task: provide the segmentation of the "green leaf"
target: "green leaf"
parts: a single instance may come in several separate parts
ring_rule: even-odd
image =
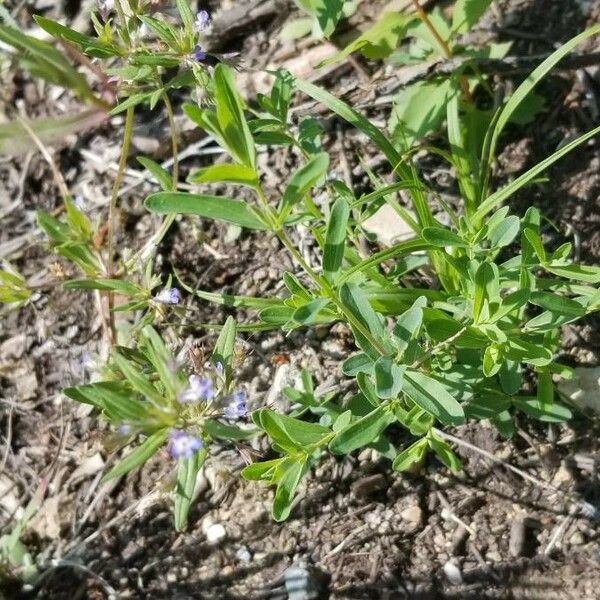
[[[153,92],[145,92],[141,93],[138,93],[131,95],[111,109],[108,115],[114,116],[118,114],[136,106],[141,103],[146,101],[152,96]]]
[[[66,137],[98,126],[106,120],[106,112],[98,109],[90,109],[78,113],[55,117],[44,117],[24,121],[44,145],[55,145],[63,141]],[[0,125],[0,155],[16,157],[33,150],[37,150],[36,143],[20,121],[8,121]]]
[[[70,280],[64,283],[64,289],[94,289],[110,291],[114,291],[125,296],[137,296],[145,292],[143,290],[130,282],[114,279],[90,279]]]
[[[473,319],[477,323],[482,315],[483,308],[486,302],[490,302],[495,299],[494,289],[498,286],[498,268],[492,263],[483,262],[478,268],[475,275],[475,293],[473,301]],[[489,315],[487,310],[483,317],[485,320]]]
[[[178,461],[177,475],[175,491],[174,512],[174,521],[176,531],[180,532],[186,529],[189,510],[190,508],[198,474],[209,452],[203,447],[190,458],[183,458]]]
[[[505,393],[512,396],[518,393],[522,384],[522,374],[520,365],[518,361],[508,360],[504,360],[499,373],[499,378],[502,390]]]
[[[241,472],[241,476],[247,480],[253,480],[270,479],[272,478],[274,470],[286,459],[282,458],[272,460],[248,464]]]
[[[358,448],[362,447],[375,441],[389,424],[394,421],[394,416],[390,413],[389,409],[384,406],[380,406],[366,415],[352,423],[337,433],[335,438],[330,442],[329,447],[330,451],[336,454],[347,454]]]
[[[307,194],[325,175],[329,165],[329,155],[326,153],[320,153],[312,157],[309,161],[293,174],[289,181],[282,198],[281,213],[280,221],[288,214],[289,210]]]
[[[146,15],[138,15],[138,17],[149,29],[155,33],[158,38],[171,48],[175,49],[177,45],[177,31],[171,26],[165,22]]]
[[[228,381],[231,375],[232,369],[232,363],[234,354],[236,335],[236,321],[232,316],[228,316],[215,344],[211,358],[212,363],[215,365],[219,363],[223,366],[226,380]]]
[[[292,19],[288,19],[281,30],[280,35],[284,41],[295,40],[306,36],[311,33],[313,26],[313,19],[306,17],[304,18]]]
[[[395,471],[402,472],[407,471],[416,465],[422,462],[427,451],[428,443],[426,438],[422,438],[413,443],[413,444],[399,453],[393,461],[392,467]]]
[[[88,100],[95,98],[89,86],[85,77],[72,66],[62,53],[46,42],[25,34],[14,28],[0,25],[0,40],[21,52],[24,56],[27,66],[34,76],[38,76],[62,87],[72,89],[82,98]]]
[[[145,396],[160,406],[164,404],[164,400],[163,396],[137,368],[118,352],[113,352],[112,360],[124,376],[134,390]]]
[[[553,355],[550,349],[546,348],[539,343],[535,343],[525,339],[517,337],[511,337],[508,341],[506,355],[510,360],[529,363],[535,366],[545,366],[552,362]]]
[[[496,417],[511,407],[511,398],[499,392],[490,392],[484,391],[471,400],[464,406],[465,414],[467,418],[473,418],[482,420]]]
[[[578,35],[562,45],[538,66],[513,93],[502,110],[496,122],[492,133],[488,155],[488,160],[490,164],[494,157],[497,144],[501,134],[516,110],[523,101],[533,90],[538,83],[569,53],[584,41],[600,32],[600,25],[597,24]],[[478,211],[482,217],[489,209],[498,204],[514,191],[508,191],[508,195],[502,194],[504,188],[485,201]],[[530,176],[525,182],[534,177],[550,164],[562,156],[564,152]],[[512,185],[511,190],[519,189],[523,183],[516,183],[525,176],[520,176]],[[572,142],[567,152],[578,144],[571,146]],[[500,200],[495,199],[496,194],[499,194]]]
[[[334,283],[340,271],[343,260],[347,226],[350,212],[350,208],[347,200],[343,197],[339,195],[332,208],[327,227],[324,251],[323,252],[323,270],[327,280]]]
[[[393,331],[396,345],[400,354],[404,353],[411,342],[418,336],[423,320],[423,307],[427,305],[427,300],[425,296],[421,296],[414,301],[412,307],[398,317],[396,324]]]
[[[407,366],[396,364],[391,356],[380,357],[375,363],[374,368],[375,381],[377,396],[382,399],[389,399],[396,398],[402,389],[404,372]]]
[[[514,214],[503,219],[494,227],[490,230],[488,232],[487,238],[489,239],[490,243],[493,248],[498,248],[506,246],[510,244],[518,234],[520,229],[520,219]]]
[[[374,374],[374,363],[371,357],[364,353],[358,353],[346,359],[342,365],[342,372],[348,376],[355,376],[360,373]]]
[[[296,490],[303,476],[308,470],[306,459],[296,460],[288,458],[275,469],[281,472],[280,478],[276,491],[272,510],[272,514],[275,521],[280,522],[286,519],[290,514],[293,498]]]
[[[529,397],[513,397],[512,400],[514,407],[530,416],[543,422],[557,422],[555,423],[566,422],[572,418],[572,411],[566,406],[557,402],[553,402],[549,405],[542,404],[537,398]]]
[[[576,265],[556,266],[544,265],[545,270],[557,276],[578,281],[595,284],[600,283],[600,267],[584,265]]]
[[[341,51],[321,62],[318,68],[341,61],[355,51],[361,50],[365,57],[372,59],[381,59],[392,53],[398,46],[406,34],[408,26],[414,18],[397,12],[385,12],[375,24],[347,46]]]
[[[150,172],[150,173],[156,180],[164,191],[172,190],[173,184],[171,175],[159,164],[147,157],[137,157],[137,161]]]
[[[315,100],[323,104],[332,111],[346,121],[367,135],[375,144],[386,157],[393,167],[397,167],[397,171],[403,179],[411,179],[408,169],[402,163],[402,159],[399,153],[380,130],[380,129],[351,107],[328,92],[317,86],[302,79],[296,78],[294,83],[298,89]]]
[[[416,370],[407,369],[404,375],[404,379],[403,392],[421,408],[438,419],[442,423],[448,425],[458,425],[464,422],[464,412],[461,406],[446,390],[444,386],[434,379]]]
[[[382,322],[371,306],[366,295],[357,284],[351,283],[344,283],[340,289],[340,300],[344,306],[354,317],[371,335],[375,340],[385,342],[384,327]],[[380,354],[377,349],[373,345],[372,340],[356,327],[352,327],[357,342],[361,349],[371,356],[377,358]]]
[[[570,317],[580,317],[586,314],[586,308],[576,301],[557,294],[549,292],[536,291],[531,293],[529,302],[554,313],[557,315],[562,315]]]
[[[320,425],[303,421],[295,418],[280,414],[268,409],[261,409],[254,412],[252,416],[254,422],[266,432],[273,441],[289,452],[296,452],[301,449],[306,449],[307,446],[320,445],[331,433],[329,429]]]
[[[525,228],[523,232],[525,236],[531,245],[535,252],[539,260],[542,264],[546,263],[547,259],[547,255],[540,236],[537,232],[529,228]]]
[[[430,447],[435,453],[439,460],[452,471],[456,473],[462,470],[462,466],[459,459],[446,442],[438,437],[430,430],[427,439],[427,441]]]
[[[103,477],[103,481],[105,481],[119,477],[144,464],[148,459],[152,457],[165,442],[168,435],[168,429],[160,429],[147,438],[143,443],[130,453],[114,467]]]
[[[215,164],[194,172],[187,180],[191,183],[204,183],[221,182],[238,184],[247,186],[254,189],[257,187],[258,183],[257,175],[254,169],[240,164]]]
[[[293,320],[298,323],[304,325],[311,325],[317,322],[320,313],[331,301],[327,298],[316,298],[310,302],[299,307],[293,314]]]
[[[121,50],[116,45],[104,43],[87,35],[83,34],[57,22],[38,15],[33,15],[34,21],[44,30],[56,38],[63,39],[76,44],[88,55],[100,58],[119,55],[121,54]]]
[[[64,389],[63,393],[68,397],[78,402],[92,405],[105,413],[110,420],[116,423],[131,422],[137,422],[147,417],[149,405],[139,401],[133,391],[127,386],[120,382],[104,381]]]
[[[214,77],[216,108],[217,119],[224,139],[230,151],[237,160],[251,169],[255,170],[255,149],[253,139],[243,112],[243,106],[242,101],[235,88],[235,83],[232,70],[220,62],[215,68]]]
[[[257,436],[259,430],[255,428],[247,429],[213,419],[208,419],[203,422],[203,431],[212,437],[217,439],[241,441],[251,439]]]
[[[244,201],[218,196],[191,194],[183,192],[159,192],[149,196],[145,202],[145,207],[152,212],[160,214],[191,214],[235,224],[249,229],[260,230],[267,230],[266,226],[262,221]]]
[[[430,227],[424,227],[421,232],[422,238],[428,243],[434,246],[441,247],[468,247],[468,244],[458,235],[448,229],[441,227],[432,226]]]
[[[452,30],[458,33],[464,33],[470,30],[477,22],[485,12],[493,0],[458,0],[454,6],[452,26]]]
[[[440,79],[442,80],[419,82],[411,85],[401,90],[395,97],[388,128],[392,133],[392,138],[400,147],[409,148],[440,128],[444,120],[448,103],[457,90],[451,79]]]
[[[520,189],[561,158],[588,140],[600,133],[600,125],[566,144],[550,156],[541,161],[536,165],[504,187],[494,193],[484,200],[474,214],[473,219],[477,222],[483,219],[488,212],[493,209]]]

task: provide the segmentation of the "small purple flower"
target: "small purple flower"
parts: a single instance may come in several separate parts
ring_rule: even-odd
[[[169,449],[171,456],[175,459],[183,458],[188,459],[192,457],[196,452],[202,448],[203,444],[202,440],[198,437],[188,434],[181,430],[173,429],[170,434],[169,445]]]
[[[214,384],[211,378],[202,378],[194,374],[189,377],[189,386],[178,395],[178,401],[181,403],[192,403],[204,400],[209,400],[213,399],[215,395]]]
[[[132,433],[132,429],[131,425],[125,423],[120,425],[117,429],[118,434],[123,436],[127,436]]]
[[[103,21],[107,21],[109,14],[114,8],[114,0],[99,0],[98,5],[99,12],[101,17]]]
[[[192,53],[192,57],[195,61],[200,62],[206,60],[207,56],[206,51],[205,53],[201,47],[202,46],[197,45],[193,51]]]
[[[207,10],[202,9],[197,13],[195,21],[193,27],[194,32],[199,33],[205,31],[208,26],[210,22],[210,16]]]
[[[226,418],[234,420],[245,417],[247,415],[246,394],[243,389],[239,388],[227,399],[227,403],[223,410],[223,413]]]
[[[85,201],[81,195],[78,195],[74,197],[73,202],[74,206],[80,211],[84,211],[86,207],[86,205]]]
[[[154,296],[154,300],[160,303],[170,305],[175,305],[179,304],[181,300],[181,296],[180,292],[177,288],[173,287],[171,288],[163,288],[159,293]]]
[[[221,378],[223,378],[224,372],[224,367],[222,363],[220,362],[212,363],[208,361],[204,363],[204,368],[212,371]]]

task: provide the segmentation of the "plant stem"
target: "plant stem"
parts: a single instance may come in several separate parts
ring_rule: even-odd
[[[172,105],[166,92],[163,92],[163,100],[166,109],[169,125],[171,138],[173,162],[172,169],[172,190],[176,192],[178,184],[178,173],[179,169],[178,160],[178,142],[176,125]]]
[[[115,212],[120,187],[125,171],[133,129],[133,125],[134,109],[131,107],[127,109],[124,129],[122,149],[117,172],[113,185],[109,206],[108,225],[108,258],[107,275],[110,279],[113,273],[114,261]],[[116,333],[114,319],[114,314],[112,310],[114,303],[114,293],[109,291],[108,298],[111,330],[113,335],[113,340],[116,340]]]
[[[412,0],[417,15],[433,36],[446,58],[449,60],[454,57],[453,52],[446,40],[444,40],[430,19],[427,13],[421,6],[418,0]],[[459,78],[459,83],[462,91],[465,97],[469,102],[473,102],[473,98],[470,92],[467,79],[463,74]]]

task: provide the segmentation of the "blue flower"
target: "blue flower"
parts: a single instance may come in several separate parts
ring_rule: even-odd
[[[187,459],[191,458],[195,453],[203,447],[203,442],[199,437],[190,435],[179,429],[173,429],[170,434],[169,439],[169,452],[174,459],[184,458]]]
[[[209,12],[203,9],[198,12],[193,27],[194,32],[199,33],[205,31],[208,26],[210,22],[210,17]]]
[[[180,292],[177,288],[174,287],[170,288],[163,288],[159,293],[154,296],[154,300],[162,304],[175,305],[179,304],[181,300],[181,296]]]
[[[73,202],[74,206],[80,211],[84,211],[86,207],[85,201],[81,195],[78,195],[74,197]]]
[[[188,387],[178,394],[177,400],[181,403],[192,403],[204,400],[209,400],[213,399],[215,395],[214,384],[211,378],[202,378],[194,374],[189,377],[189,383]]]
[[[223,410],[223,415],[227,418],[233,420],[247,416],[246,394],[243,389],[239,388],[231,395],[227,399],[227,403]]]
[[[201,47],[202,46],[197,45],[193,51],[192,53],[192,57],[195,61],[200,62],[206,60],[207,56],[206,51],[205,53]]]

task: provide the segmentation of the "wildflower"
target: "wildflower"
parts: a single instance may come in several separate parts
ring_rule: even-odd
[[[109,13],[113,10],[114,6],[114,0],[99,0],[98,5],[99,12],[102,19],[104,21],[108,20]]]
[[[131,425],[125,423],[120,425],[117,429],[118,434],[123,436],[127,436],[132,433],[132,429]]]
[[[181,296],[180,292],[177,288],[174,287],[170,288],[163,288],[159,293],[154,296],[154,300],[162,304],[175,305],[179,304],[181,300]]]
[[[201,10],[197,13],[193,28],[194,32],[200,33],[206,30],[210,22],[210,17],[209,13],[205,10]]]
[[[86,207],[85,201],[81,195],[76,195],[73,200],[73,203],[76,208],[80,211],[84,211]]]
[[[195,61],[200,62],[206,60],[207,56],[206,52],[202,50],[201,46],[197,45],[193,51],[192,53],[192,57]]]
[[[215,394],[214,385],[212,379],[208,378],[202,378],[194,374],[189,377],[189,386],[178,395],[178,401],[181,403],[192,403],[204,400],[210,400],[214,398]]]
[[[169,449],[171,456],[176,459],[183,458],[188,459],[192,457],[196,452],[202,448],[203,444],[202,440],[196,436],[190,435],[181,430],[173,429],[170,434]]]
[[[224,372],[224,367],[222,363],[221,362],[217,362],[214,364],[208,361],[204,364],[204,368],[212,371],[221,378],[223,378]]]
[[[228,401],[223,411],[225,417],[233,420],[245,417],[247,414],[246,395],[245,391],[241,389],[238,389],[227,399]]]

